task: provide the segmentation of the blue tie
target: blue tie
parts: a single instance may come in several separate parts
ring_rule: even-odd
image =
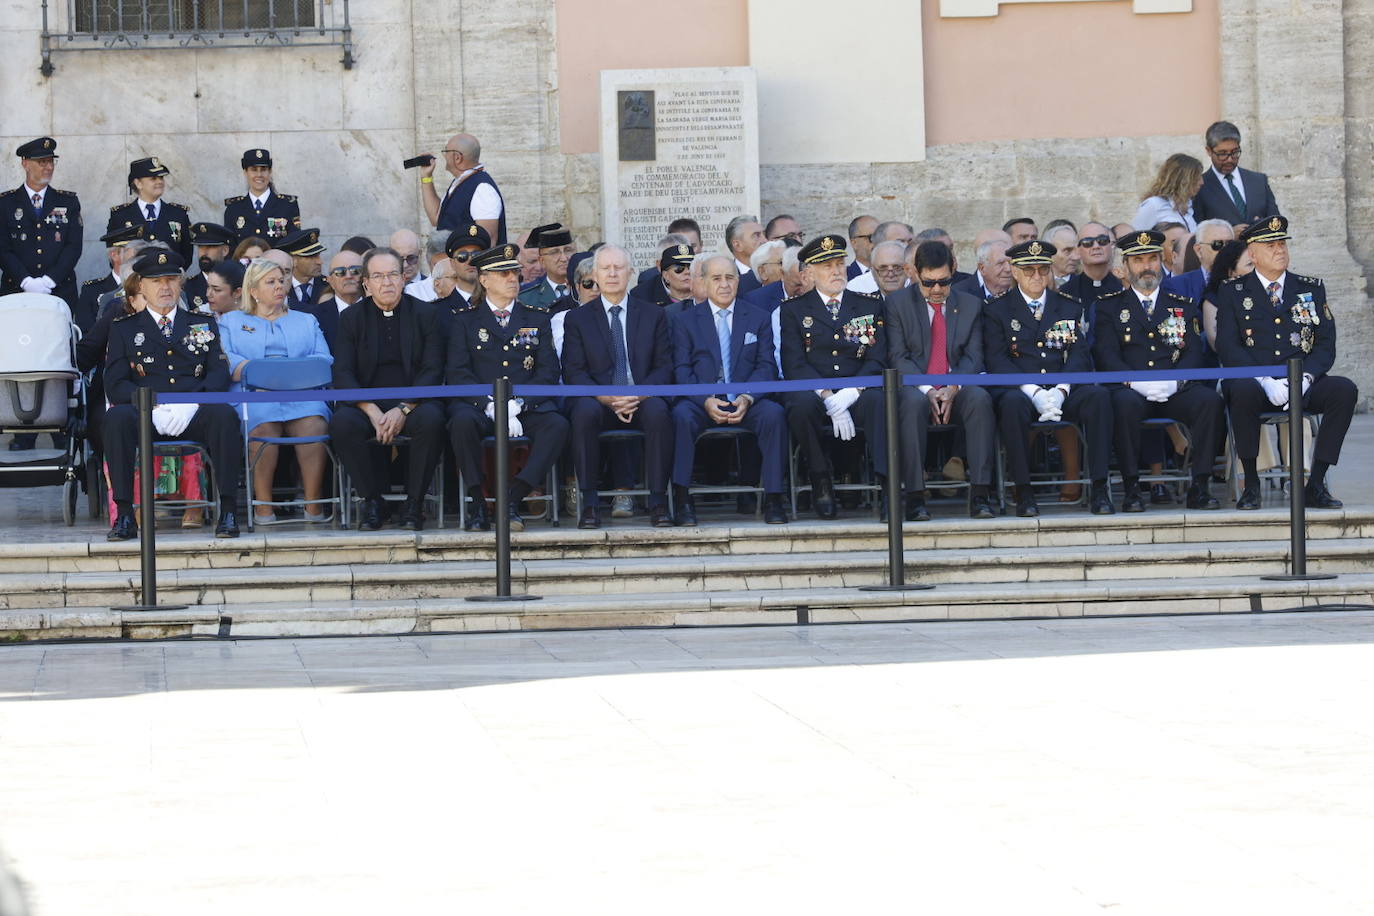
[[[619,315],[624,309],[616,304],[609,309],[611,320],[610,324],[611,330],[614,365],[612,384],[618,386],[624,386],[629,384],[629,372],[627,351],[623,326]]]
[[[730,312],[727,308],[716,311],[716,324],[721,360],[721,382],[731,382],[731,345]],[[727,393],[726,400],[733,402],[734,398]]]

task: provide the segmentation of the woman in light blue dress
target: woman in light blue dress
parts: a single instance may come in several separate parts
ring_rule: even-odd
[[[277,358],[321,358],[334,361],[316,319],[307,313],[290,310],[285,306],[289,282],[282,268],[269,260],[255,258],[244,273],[240,310],[223,313],[219,321],[222,345],[231,370],[234,390],[243,390],[240,379],[246,361]],[[290,437],[321,436],[327,434],[328,406],[322,401],[301,402],[258,402],[246,404],[246,426],[251,436]],[[323,442],[295,446],[306,501],[323,499],[327,456]],[[257,501],[271,501],[271,488],[278,457],[278,447],[255,443],[250,457],[256,458],[259,450],[266,449],[255,465],[252,484]],[[270,524],[276,520],[271,506],[256,506],[254,524]],[[329,516],[309,505],[304,517],[311,522],[324,522]]]

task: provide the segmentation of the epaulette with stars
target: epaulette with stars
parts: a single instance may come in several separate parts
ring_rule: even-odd
[[[1290,272],[1290,276],[1296,279],[1313,285],[1320,286],[1324,285],[1323,279],[1295,274]]]
[[[121,209],[129,205],[129,203],[123,203],[110,206],[110,210],[112,213]]]
[[[876,300],[880,302],[884,301],[882,296],[876,293],[864,292],[860,291],[850,290],[850,292],[855,292],[859,295],[868,298]]]
[[[100,283],[105,278],[101,278],[97,278],[89,279],[82,284],[82,288]]]
[[[1168,290],[1160,290],[1161,294],[1177,301],[1188,303],[1192,303],[1194,300],[1190,297]]]
[[[224,204],[228,206],[238,202],[246,200],[246,195],[241,195],[224,199]]]
[[[787,297],[783,299],[780,303],[780,305],[788,303],[799,299],[806,295],[806,293],[803,293],[796,296]]]
[[[182,204],[178,203],[165,201],[164,204],[166,206],[175,208],[189,213],[189,208]]]
[[[1062,297],[1076,304],[1082,305],[1082,300],[1072,294],[1066,293],[1056,289],[1055,291]],[[1102,299],[1106,297],[1098,297]]]
[[[1095,300],[1100,301],[1123,295],[1127,289],[1124,287],[1110,292],[1105,292],[1097,296]],[[1060,292],[1061,295],[1076,302],[1079,301],[1070,294]]]
[[[526,302],[517,299],[518,304],[533,311],[546,312],[548,311],[549,307],[545,305],[540,305]]]
[[[121,322],[135,317],[140,313],[134,312],[117,317],[112,321],[115,323]]]
[[[281,194],[277,194],[274,192],[275,195],[284,201],[290,203],[296,203],[298,198],[294,195]]]
[[[49,187],[49,190],[56,194],[66,196],[75,197],[77,193],[70,191]]]

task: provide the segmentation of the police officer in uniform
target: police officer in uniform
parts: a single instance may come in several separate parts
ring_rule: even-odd
[[[1324,480],[1329,467],[1336,464],[1358,399],[1358,387],[1349,379],[1329,374],[1336,356],[1336,328],[1322,280],[1289,272],[1288,219],[1276,214],[1255,221],[1240,234],[1256,268],[1244,277],[1222,283],[1217,294],[1217,351],[1223,367],[1283,364],[1292,357],[1303,361],[1302,401],[1305,410],[1322,414],[1305,495],[1309,508],[1341,508],[1342,502],[1331,495]],[[1291,396],[1286,375],[1276,378],[1224,379],[1223,388],[1229,407],[1235,447],[1244,471],[1244,486],[1237,509],[1257,509],[1260,505],[1257,471],[1260,414],[1286,409]]]
[[[189,231],[191,223],[188,209],[184,206],[162,200],[166,177],[170,172],[156,156],[136,160],[130,163],[127,182],[129,189],[137,198],[129,203],[112,206],[106,228],[107,232],[143,223],[145,240],[161,242],[180,256],[184,263],[190,263],[192,255],[192,244]]]
[[[244,151],[241,161],[248,187],[248,194],[225,199],[224,225],[234,232],[238,241],[251,236],[261,237],[275,244],[293,231],[301,229],[300,211],[297,198],[293,195],[279,194],[273,187],[271,178],[273,161],[269,151],[261,148]]]
[[[112,271],[98,277],[85,281],[80,288],[77,307],[74,311],[74,319],[82,331],[83,337],[89,334],[99,314],[100,299],[105,294],[117,290],[120,285],[120,272],[123,260],[122,253],[129,242],[142,238],[143,228],[142,224],[109,231],[99,239],[106,243],[108,260]]]
[[[453,318],[469,308],[471,299],[478,289],[478,271],[475,260],[478,255],[492,247],[492,242],[486,230],[472,223],[461,225],[450,233],[445,244],[445,250],[450,261],[455,282],[452,291],[446,296],[437,299],[430,305],[439,310],[441,326],[445,335],[445,353],[447,349],[448,336],[453,332]]]
[[[858,430],[864,432],[879,477],[888,475],[883,389],[833,388],[824,383],[825,379],[878,374],[887,366],[884,304],[879,297],[846,289],[845,271],[846,241],[842,235],[823,235],[806,244],[797,256],[815,282],[814,289],[780,304],[781,357],[784,379],[817,379],[816,391],[790,392],[783,395],[789,430],[804,454],[811,474],[813,503],[820,518],[831,519],[837,515],[830,458],[821,434],[828,427],[837,439],[849,442]],[[902,468],[891,471],[902,474],[907,489],[905,519],[913,521],[930,519],[920,492],[922,477],[920,465],[922,431],[912,390],[902,389]]]
[[[473,296],[470,307],[455,314],[447,354],[446,385],[488,385],[502,375],[514,384],[556,385],[561,371],[554,347],[547,309],[518,300],[519,276],[518,246],[509,244],[487,249],[471,259],[478,272],[479,289]],[[548,471],[559,456],[568,435],[569,423],[559,412],[554,399],[530,397],[509,400],[510,434],[529,438],[529,458],[510,484],[508,513],[512,530],[523,530],[524,522],[517,507],[533,489],[546,486]],[[458,459],[471,503],[466,525],[468,531],[489,530],[490,522],[485,503],[482,438],[494,433],[494,403],[490,397],[456,398],[448,404],[448,429],[453,450]]]
[[[190,226],[191,243],[196,247],[199,273],[187,278],[183,287],[184,298],[190,310],[197,312],[208,311],[209,307],[206,295],[206,275],[215,265],[228,258],[235,240],[233,233],[222,225],[206,222],[196,222]]]
[[[111,405],[104,420],[104,441],[117,517],[107,536],[109,540],[126,540],[138,536],[133,513],[133,480],[139,416],[133,404],[135,390],[146,386],[167,393],[227,391],[231,372],[222,350],[215,319],[177,308],[183,262],[177,254],[160,248],[145,252],[134,262],[133,269],[143,281],[140,290],[148,307],[117,320],[112,324],[105,371],[106,396]],[[154,412],[155,439],[190,439],[206,444],[220,490],[221,512],[215,535],[220,538],[239,537],[235,505],[242,464],[241,424],[234,409],[226,404],[175,404],[159,406]],[[145,507],[144,522],[151,523],[150,509]]]
[[[1108,386],[1113,407],[1116,451],[1125,490],[1122,506],[1123,512],[1144,512],[1139,486],[1141,423],[1148,418],[1166,418],[1186,423],[1195,444],[1189,464],[1193,482],[1187,496],[1188,509],[1219,509],[1219,503],[1208,491],[1216,432],[1222,416],[1223,404],[1213,385],[1206,382],[1151,380],[1151,375],[1169,369],[1202,368],[1206,351],[1201,332],[1201,309],[1194,299],[1161,289],[1163,233],[1147,230],[1123,236],[1115,242],[1122,255],[1129,286],[1097,296],[1093,350],[1097,371],[1140,371],[1142,380]]]
[[[570,259],[575,252],[571,231],[557,222],[536,228],[529,234],[529,244],[538,248],[541,263],[546,275],[520,287],[520,302],[547,310],[552,303],[568,293],[570,289],[569,269]]]
[[[1093,371],[1090,347],[1083,333],[1082,304],[1052,287],[1052,260],[1057,248],[1048,242],[1029,240],[1010,247],[1006,253],[1012,265],[1014,285],[1006,293],[990,301],[984,311],[985,364],[989,374],[1087,372]],[[1035,518],[1040,513],[1031,488],[1028,449],[1032,423],[1065,420],[1080,425],[1085,440],[1091,485],[1090,509],[1093,514],[1113,514],[1114,508],[1107,485],[1112,435],[1111,401],[1106,389],[1096,384],[1056,384],[1002,388],[995,398],[1001,438],[1015,487],[1016,515]]]
[[[55,139],[41,137],[20,145],[16,151],[26,175],[22,186],[0,195],[0,220],[4,221],[0,235],[0,295],[24,291],[59,296],[74,308],[78,300],[74,269],[81,255],[83,234],[80,204],[76,194],[50,187],[57,156]]]

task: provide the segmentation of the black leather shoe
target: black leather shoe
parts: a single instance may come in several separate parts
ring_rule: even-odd
[[[827,476],[813,476],[812,481],[813,488],[812,492],[813,504],[819,518],[826,519],[835,519],[837,515],[837,508],[833,486],[833,481]]]
[[[223,512],[220,516],[215,532],[215,538],[238,538],[240,535],[240,531],[237,521],[235,512]]]
[[[1090,510],[1093,515],[1106,515],[1115,514],[1115,509],[1111,499],[1109,489],[1104,485],[1093,485],[1090,492]],[[1140,499],[1137,493],[1136,498]]]
[[[110,530],[107,534],[107,541],[120,541],[133,539],[138,537],[138,527],[132,514],[118,514]]]
[[[1140,493],[1138,487],[1132,487],[1128,485],[1125,489],[1122,502],[1121,511],[1127,513],[1141,513],[1145,511],[1145,505]],[[1095,506],[1093,511],[1096,512]]]
[[[1029,518],[1039,517],[1039,513],[1038,504],[1032,495],[1027,495],[1017,500],[1016,507],[1016,514],[1018,517]]]
[[[358,531],[376,531],[382,528],[382,499],[367,498],[363,500],[360,507],[360,517],[358,523]]]
[[[738,512],[742,515],[754,515],[757,510],[757,496],[753,493],[742,493],[737,495],[736,504]]]
[[[403,530],[419,531],[423,529],[423,508],[421,502],[408,500],[405,504],[401,514],[399,525]]]
[[[675,521],[677,526],[684,527],[697,527],[698,521],[694,500],[692,496],[686,492],[675,495]]]
[[[465,530],[474,532],[491,530],[491,519],[487,507],[485,499],[476,499],[471,501],[465,520]]]
[[[905,512],[904,521],[909,522],[922,522],[929,521],[931,517],[926,505],[924,497],[913,494],[907,494],[905,501]]]
[[[766,524],[784,524],[788,522],[788,516],[782,494],[766,494],[763,514]]]
[[[1220,503],[1209,491],[1208,477],[1195,481],[1188,491],[1186,499],[1186,507],[1190,509],[1215,510],[1220,508]]]
[[[1317,483],[1309,482],[1305,488],[1305,505],[1310,508],[1327,509],[1338,509],[1343,507],[1343,502],[1331,495],[1324,482]]]
[[[1150,489],[1150,503],[1154,505],[1170,505],[1174,503],[1174,499],[1168,487],[1162,483],[1154,483]]]
[[[521,532],[525,530],[525,521],[519,511],[520,502],[512,497],[508,501],[508,509],[507,513],[509,528],[511,532]]]
[[[990,498],[983,496],[976,496],[971,498],[970,509],[970,517],[974,519],[990,519],[994,518],[996,514],[992,505]]]
[[[649,508],[650,523],[652,527],[661,528],[673,527],[673,518],[669,513],[666,503],[653,506]]]
[[[1243,488],[1241,495],[1236,504],[1236,509],[1241,510],[1256,510],[1261,507],[1260,496],[1257,486],[1248,485]]]
[[[585,506],[582,511],[577,526],[580,529],[600,529],[599,514],[597,508],[593,506]]]

